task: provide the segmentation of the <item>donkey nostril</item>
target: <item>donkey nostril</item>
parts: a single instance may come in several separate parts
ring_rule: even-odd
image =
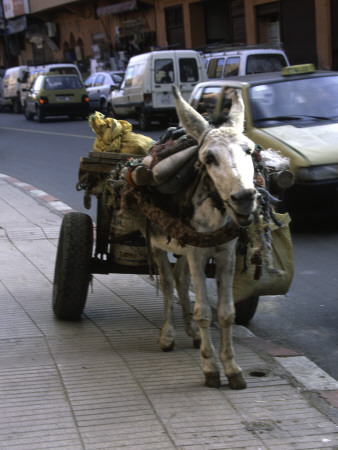
[[[257,195],[257,193],[256,189],[242,189],[236,193],[231,195],[230,197],[232,201],[237,203],[240,202],[250,201],[255,199]]]

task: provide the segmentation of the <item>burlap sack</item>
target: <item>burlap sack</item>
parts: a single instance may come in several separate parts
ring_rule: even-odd
[[[294,267],[293,250],[290,229],[289,230],[290,217],[288,213],[284,214],[276,214],[277,219],[282,223],[281,227],[271,223],[272,246],[273,256],[273,266],[276,271],[270,271],[264,266],[262,274],[259,280],[254,280],[254,274],[256,266],[250,262],[252,255],[256,252],[257,248],[248,247],[247,260],[247,270],[243,274],[243,256],[238,254],[236,260],[236,268],[233,287],[234,301],[238,302],[253,296],[276,295],[287,294],[292,281],[294,272]]]

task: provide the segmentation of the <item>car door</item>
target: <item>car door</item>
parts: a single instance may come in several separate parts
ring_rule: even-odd
[[[199,74],[197,59],[193,57],[180,57],[176,60],[176,64],[178,64],[178,69],[177,73],[179,74],[179,86],[183,97],[188,100],[193,89],[196,84],[201,81]]]
[[[90,108],[93,109],[97,108],[99,105],[98,88],[97,83],[99,83],[98,79],[99,75],[95,73],[88,77],[84,84],[88,95],[89,100]]]
[[[96,74],[92,74],[85,80],[84,85],[86,89],[88,95],[90,108],[93,109],[94,107],[94,105],[92,103],[92,97],[94,96],[93,92],[94,88],[94,84],[96,76]]]
[[[126,74],[120,88],[112,92],[111,97],[114,112],[117,116],[122,115],[120,116],[126,117],[132,113],[130,103],[130,98],[135,70],[135,66],[128,66]]]
[[[105,80],[105,74],[99,73],[96,77],[94,83],[92,94],[92,102],[95,108],[100,109],[101,105],[101,97],[104,96]]]
[[[45,78],[41,75],[36,78],[28,92],[28,94],[26,98],[27,112],[34,113],[36,112],[36,107],[38,103],[38,99],[40,91],[43,85],[44,79]]]

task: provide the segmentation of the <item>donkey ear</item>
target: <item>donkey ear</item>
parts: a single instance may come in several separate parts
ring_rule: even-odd
[[[200,143],[205,133],[210,127],[207,121],[193,108],[185,101],[176,85],[172,85],[172,88],[176,106],[178,116],[181,124],[185,128],[189,135],[193,137]]]
[[[236,128],[240,132],[244,131],[245,108],[240,89],[235,89],[232,98],[232,105],[228,116],[227,125],[228,126]]]

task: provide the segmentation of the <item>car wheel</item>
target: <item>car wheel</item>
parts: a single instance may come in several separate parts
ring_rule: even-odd
[[[100,107],[99,109],[101,113],[105,114],[107,109],[106,100],[102,98],[100,101]]]
[[[141,113],[140,111],[138,118],[139,126],[142,131],[146,131],[149,129],[151,121],[150,120],[149,116],[148,116],[142,111]]]
[[[107,105],[106,114],[107,117],[115,118],[115,114],[112,106],[109,102]]]
[[[36,113],[38,122],[42,123],[43,122],[45,121],[45,116],[40,106],[37,106],[37,108]]]
[[[21,106],[18,100],[14,100],[13,105],[13,113],[17,114],[21,112]]]
[[[24,106],[24,115],[26,119],[30,121],[33,120],[34,114],[28,111],[28,107],[26,103]]]
[[[169,121],[168,118],[161,118],[159,121],[161,128],[168,128]]]
[[[258,296],[253,296],[236,303],[235,304],[236,315],[235,318],[235,323],[238,325],[246,325],[250,322],[254,315],[258,306],[259,298]]]

